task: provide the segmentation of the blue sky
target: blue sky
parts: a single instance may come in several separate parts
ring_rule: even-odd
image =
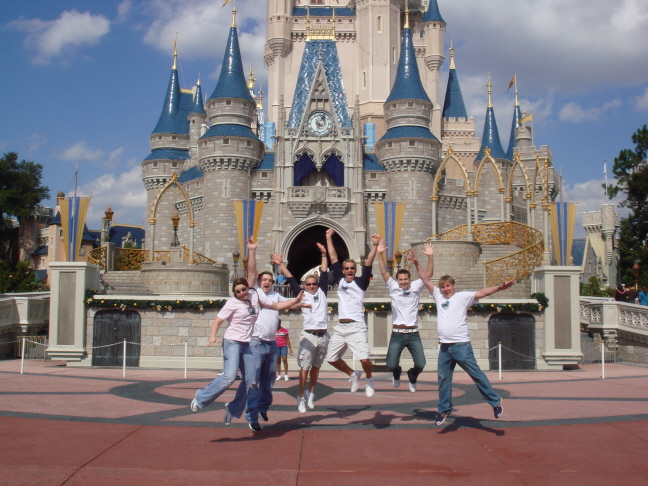
[[[13,151],[44,166],[44,182],[52,192],[71,191],[75,165],[79,165],[79,176],[83,192],[93,196],[88,225],[98,229],[103,209],[111,204],[117,222],[136,225],[144,220],[145,193],[140,177],[139,164],[149,153],[148,137],[158,119],[172,64],[172,42],[178,32],[179,71],[183,89],[192,87],[200,75],[204,92],[208,97],[216,83],[231,17],[230,6],[220,10],[221,0],[132,0],[92,2],[77,0],[31,0],[23,2],[4,2],[0,14],[0,57],[2,61],[0,147],[2,153]],[[580,211],[595,210],[605,201],[601,187],[605,159],[609,170],[620,149],[631,147],[630,135],[648,119],[648,1],[637,0],[437,0],[447,25],[446,49],[454,38],[457,70],[469,114],[475,118],[479,136],[486,107],[486,75],[492,74],[493,100],[503,145],[507,146],[513,106],[513,90],[506,92],[510,78],[517,73],[522,110],[534,113],[534,143],[551,147],[555,167],[562,172],[572,198],[581,204]],[[238,0],[238,26],[244,64],[253,63],[257,80],[265,82],[264,52],[266,0]],[[447,61],[441,70],[447,77]]]

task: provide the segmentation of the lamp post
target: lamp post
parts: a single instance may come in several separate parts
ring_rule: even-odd
[[[400,270],[401,267],[400,267],[402,259],[402,253],[399,251],[397,251],[394,256],[395,262],[396,260],[397,271]]]
[[[234,279],[236,279],[238,277],[237,272],[237,267],[240,256],[240,254],[238,251],[234,251],[232,254],[233,259],[234,263]]]
[[[638,290],[638,281],[641,267],[640,266],[639,262],[637,260],[633,266],[632,268],[635,280],[635,290]]]
[[[174,235],[170,245],[172,249],[173,248],[177,248],[180,247],[180,243],[178,239],[177,233],[180,217],[176,212],[173,217],[171,219],[173,226]]]

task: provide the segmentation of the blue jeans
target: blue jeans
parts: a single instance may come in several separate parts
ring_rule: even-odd
[[[250,348],[250,343],[231,340],[227,339],[223,339],[222,347],[223,349],[224,369],[223,374],[219,376],[204,388],[198,391],[196,395],[196,402],[199,407],[203,408],[209,405],[234,383],[239,367],[247,371],[243,379],[242,384],[245,388],[249,396],[255,396],[257,392],[255,377],[255,364],[254,357]],[[253,380],[247,380],[246,377],[251,377]]]
[[[268,413],[267,412],[273,400],[272,391],[272,387],[276,377],[276,372],[277,346],[275,341],[264,341],[253,337],[250,343],[250,347],[254,360],[255,366],[254,373],[254,382],[259,384],[257,393],[249,394],[244,383],[247,370],[241,369],[243,380],[237,390],[236,395],[233,401],[229,403],[228,408],[231,414],[236,418],[240,418],[244,409],[246,409],[246,418],[248,422],[254,423],[258,423],[258,416],[260,412]]]
[[[414,367],[407,371],[408,378],[411,383],[416,383],[418,375],[421,373],[426,364],[423,347],[421,341],[419,332],[407,333],[392,332],[389,344],[386,360],[386,365],[393,374],[395,379],[400,379],[402,369],[399,363],[401,354],[404,348],[408,348],[414,362]]]
[[[450,345],[445,343],[440,345],[438,360],[438,384],[439,392],[438,413],[449,413],[453,410],[451,397],[452,395],[452,380],[454,369],[457,364],[468,373],[477,386],[484,400],[494,407],[499,405],[501,398],[493,389],[487,377],[479,367],[474,356],[473,349],[470,342],[463,342]]]

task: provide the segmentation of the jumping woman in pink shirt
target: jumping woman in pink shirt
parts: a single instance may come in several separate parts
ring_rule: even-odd
[[[283,302],[274,302],[249,287],[246,278],[238,278],[233,283],[232,287],[234,298],[229,299],[217,315],[212,325],[209,340],[207,346],[222,342],[216,338],[219,329],[224,321],[230,322],[223,336],[223,348],[224,372],[204,388],[197,391],[195,397],[191,403],[191,411],[197,412],[209,405],[217,398],[235,381],[237,372],[241,363],[243,364],[247,389],[250,396],[257,392],[257,388],[254,358],[250,349],[250,342],[260,308],[266,308],[280,311],[299,303],[302,299],[303,291],[294,299]],[[258,422],[249,424],[250,428],[255,431],[262,430]]]

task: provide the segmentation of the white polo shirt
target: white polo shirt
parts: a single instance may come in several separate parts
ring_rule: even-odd
[[[433,296],[437,307],[437,329],[440,343],[448,343],[469,342],[470,340],[467,324],[467,310],[473,305],[479,302],[475,297],[475,292],[466,291],[456,292],[453,296],[448,299],[444,297],[438,286],[434,286],[434,292]]]
[[[279,319],[279,311],[266,308],[261,308],[254,329],[252,336],[267,341],[276,341],[276,335]],[[257,284],[254,288],[257,292],[268,300],[274,303],[286,301],[287,299],[276,292],[271,290],[270,292],[266,293]]]
[[[386,284],[391,298],[392,316],[392,324],[401,325],[405,325],[409,327],[416,327],[418,324],[418,310],[421,292],[424,287],[422,280],[418,279],[411,282],[408,289],[403,290],[394,279],[390,277]]]
[[[328,326],[328,311],[327,296],[318,285],[316,294],[314,294],[304,291],[303,302],[311,305],[311,308],[302,308],[303,321],[304,329],[309,330],[326,330]]]
[[[339,319],[351,319],[358,322],[365,323],[364,306],[363,308],[365,291],[359,287],[355,280],[348,282],[343,278],[338,281],[338,307]]]

